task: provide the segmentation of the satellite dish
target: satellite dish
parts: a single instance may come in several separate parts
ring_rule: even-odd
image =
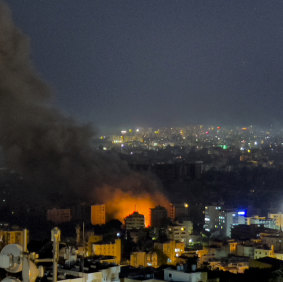
[[[1,256],[10,258],[10,262],[8,267],[5,268],[5,270],[12,273],[16,273],[22,271],[22,265],[23,267],[22,258],[22,254],[23,250],[22,246],[21,246],[17,244],[9,244],[4,247],[1,252],[0,255]]]
[[[21,281],[13,277],[7,277],[2,280],[0,281],[3,282],[21,282]]]

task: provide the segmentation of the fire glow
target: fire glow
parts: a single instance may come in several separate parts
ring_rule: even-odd
[[[152,194],[147,193],[147,192],[136,194],[132,191],[128,191],[126,192],[119,189],[112,189],[108,187],[108,193],[107,197],[104,197],[104,201],[106,205],[106,213],[111,217],[119,220],[124,224],[124,219],[135,211],[145,216],[145,226],[148,227],[150,226],[150,209],[156,207],[157,205],[161,205],[167,208],[169,203],[165,196],[160,192],[156,192]],[[105,186],[101,192],[105,194]]]

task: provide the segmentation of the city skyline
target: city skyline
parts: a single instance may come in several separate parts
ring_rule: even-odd
[[[202,1],[106,1],[86,1],[79,6],[76,1],[25,1],[7,0],[17,26],[30,37],[31,55],[35,67],[50,86],[54,93],[53,104],[70,116],[84,122],[91,122],[98,129],[121,126],[148,126],[183,125],[193,123],[213,123],[246,125],[253,124],[281,124],[283,117],[281,110],[283,84],[281,80],[282,73],[283,21],[281,16],[283,9],[283,3],[278,1],[239,1],[235,2],[219,1],[214,2]]]

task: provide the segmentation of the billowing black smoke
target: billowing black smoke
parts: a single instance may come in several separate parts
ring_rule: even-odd
[[[91,144],[93,133],[90,127],[79,125],[71,119],[64,116],[57,110],[49,105],[50,91],[48,87],[35,72],[30,61],[29,52],[29,40],[13,24],[10,11],[4,3],[0,2],[0,145],[3,149],[7,166],[16,170],[23,175],[29,185],[29,189],[23,192],[33,201],[40,199],[47,204],[51,202],[54,204],[58,201],[69,201],[90,199],[91,194],[99,197],[99,193],[95,193],[99,188],[106,185],[127,191],[128,189],[143,193],[145,188],[148,192],[157,189],[156,181],[151,181],[144,177],[131,172],[128,167],[117,158],[108,156],[92,149]]]

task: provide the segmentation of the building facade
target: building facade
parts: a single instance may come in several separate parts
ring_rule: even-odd
[[[137,213],[139,212],[135,212],[125,218],[125,224],[126,230],[138,229],[145,228],[145,219],[144,215]]]
[[[100,204],[102,205],[92,205],[91,208],[91,224],[94,225],[102,225],[106,223],[106,211],[105,204]]]
[[[93,243],[92,246],[92,254],[95,255],[112,256],[116,258],[116,263],[119,264],[120,264],[121,260],[121,239],[116,239],[114,243],[110,242],[111,243]]]
[[[130,257],[130,265],[134,267],[146,267],[150,266],[156,268],[159,266],[158,263],[158,257],[156,252],[152,252],[148,253],[144,252],[133,252]]]
[[[177,258],[183,254],[185,249],[185,244],[182,242],[178,242],[171,240],[169,241],[164,243],[160,243],[158,242],[154,243],[154,248],[155,248],[163,252],[167,257],[168,258],[167,261],[168,264],[175,264],[176,262],[176,258]]]
[[[151,227],[156,227],[165,226],[167,222],[167,218],[168,216],[166,208],[165,208],[161,206],[157,206],[157,207],[151,209]]]
[[[58,209],[54,208],[52,209],[48,209],[47,212],[47,220],[52,222],[56,224],[64,223],[66,222],[70,222],[72,218],[71,215],[71,209]]]

